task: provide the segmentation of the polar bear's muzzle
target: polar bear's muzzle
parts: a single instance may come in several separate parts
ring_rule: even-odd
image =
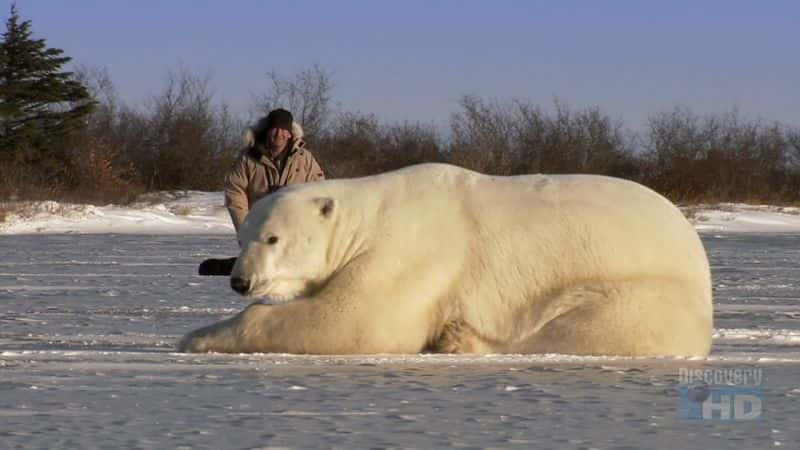
[[[230,280],[230,285],[233,290],[242,295],[246,295],[250,289],[251,283],[249,279],[244,279],[236,276],[232,276]]]

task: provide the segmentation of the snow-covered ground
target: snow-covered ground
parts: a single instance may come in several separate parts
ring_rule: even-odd
[[[67,204],[50,201],[42,202],[26,202],[13,205],[17,211],[7,213],[5,221],[0,222],[0,234],[63,233],[98,234],[104,233],[127,234],[233,234],[233,227],[220,192],[207,192],[190,191],[177,194],[165,193],[155,196],[158,200],[136,202],[128,206],[109,205],[101,206]]]
[[[103,233],[146,234],[230,234],[234,231],[223,203],[222,192],[204,192],[190,191],[177,194],[162,193],[159,201],[143,201],[127,206],[100,206],[65,204],[51,201],[10,205],[17,208],[19,212],[10,212],[0,224],[0,234],[61,233],[75,233],[88,234]],[[681,207],[700,232],[800,232],[800,208],[759,205],[727,204],[699,205]]]
[[[763,205],[753,205],[725,203],[714,205],[700,205],[681,208],[699,232],[754,232],[758,233],[783,232],[800,232],[800,208]]]

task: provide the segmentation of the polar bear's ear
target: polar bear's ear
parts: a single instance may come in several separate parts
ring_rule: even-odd
[[[335,208],[335,202],[333,198],[325,197],[318,197],[313,200],[318,209],[321,216],[326,218],[331,216]]]

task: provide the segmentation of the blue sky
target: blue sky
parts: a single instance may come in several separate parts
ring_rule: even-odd
[[[634,129],[644,126],[648,115],[682,105],[699,113],[720,112],[736,107],[748,117],[800,125],[800,64],[797,29],[800,18],[800,1],[411,1],[199,1],[177,0],[149,1],[21,0],[17,2],[21,18],[32,20],[34,35],[63,50],[83,65],[107,67],[122,98],[133,105],[158,92],[169,70],[181,63],[197,73],[211,72],[216,97],[246,115],[252,105],[252,95],[266,90],[266,71],[273,69],[286,75],[316,63],[334,72],[334,97],[346,109],[374,113],[384,120],[405,120],[446,123],[464,93],[505,100],[521,96],[549,108],[556,97],[573,107],[597,106]],[[11,1],[1,0],[0,18],[6,20]]]

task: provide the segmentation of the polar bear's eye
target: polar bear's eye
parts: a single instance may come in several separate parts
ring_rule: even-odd
[[[274,236],[270,236],[267,240],[267,242],[269,245],[273,245],[277,243],[278,241],[278,237]]]

